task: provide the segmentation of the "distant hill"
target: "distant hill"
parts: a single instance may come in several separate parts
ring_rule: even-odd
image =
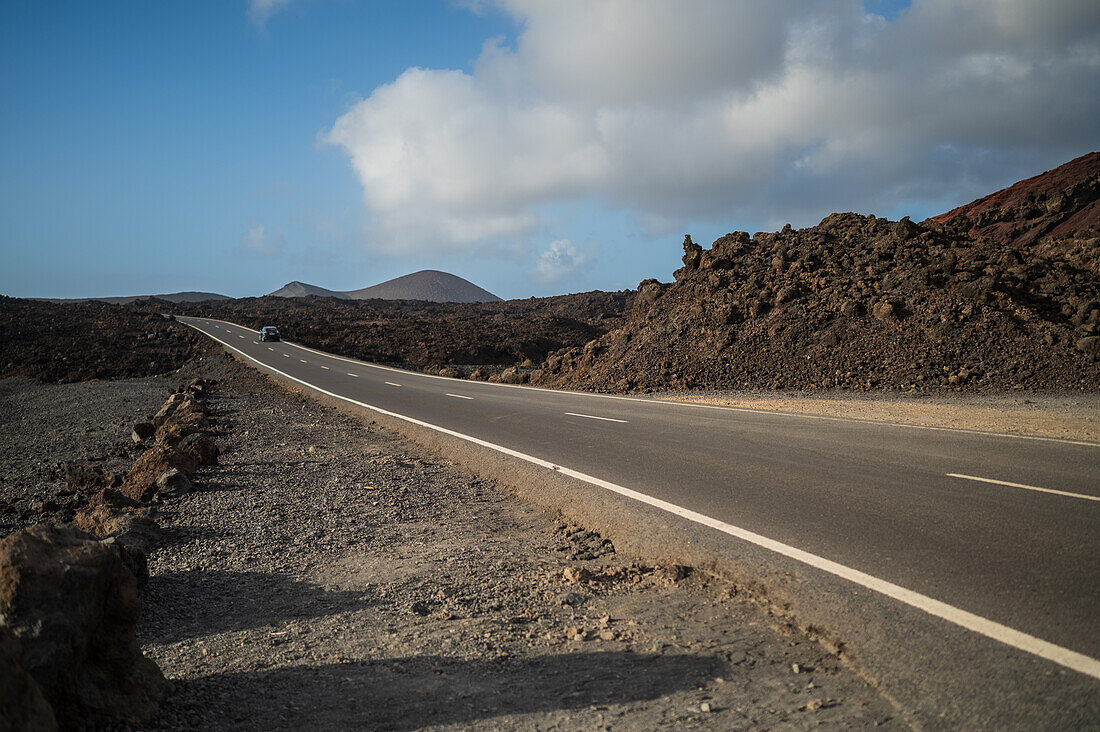
[[[298,281],[292,281],[281,288],[268,294],[268,296],[293,298],[310,296],[333,297],[340,299],[351,299],[347,293],[329,290],[328,289]]]
[[[464,303],[477,302],[502,302],[501,298],[462,278],[448,273],[434,270],[424,270],[387,281],[380,284],[345,293],[353,299],[420,300],[424,301]]]
[[[1045,239],[1063,239],[1077,237],[1096,237],[1100,229],[1100,152],[1092,152],[1047,172],[1021,181],[1011,186],[934,217],[934,221],[958,227],[973,235],[986,237],[1002,243],[1017,246],[1029,246]]]
[[[335,291],[298,281],[294,281],[273,292],[269,296],[294,298],[312,295],[342,299],[352,299],[417,300],[422,301],[464,303],[477,302],[501,302],[500,298],[462,278],[448,273],[434,270],[424,270],[387,281],[373,286],[351,291]]]
[[[113,297],[83,298],[32,298],[39,301],[62,303],[99,302],[123,305],[132,303],[138,300],[153,298],[175,303],[190,302],[199,302],[211,300],[233,300],[231,297],[215,293],[188,291],[182,292],[165,294]]]

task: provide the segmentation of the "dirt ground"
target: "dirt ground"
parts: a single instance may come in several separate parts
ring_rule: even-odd
[[[607,541],[581,527],[567,526],[398,436],[290,392],[235,362],[208,359],[203,369],[218,382],[212,403],[223,453],[220,466],[200,469],[196,492],[162,503],[159,519],[173,537],[153,554],[138,640],[175,686],[152,729],[646,729],[669,726],[713,729],[905,726],[904,715],[835,656],[722,583],[687,567],[656,567],[618,554]],[[91,455],[126,437],[122,423],[156,409],[163,397],[163,378],[59,386],[4,380],[3,402],[17,412],[4,439],[24,454],[6,466],[4,493],[32,492],[50,476],[41,467],[71,451]],[[90,427],[102,410],[104,430]]]
[[[1100,393],[1086,392],[1064,395],[1041,393],[930,395],[913,396],[884,394],[880,396],[838,392],[826,395],[791,392],[694,392],[685,394],[662,393],[647,396],[651,398],[718,405],[749,409],[888,422],[892,423],[1083,441],[1100,443]]]

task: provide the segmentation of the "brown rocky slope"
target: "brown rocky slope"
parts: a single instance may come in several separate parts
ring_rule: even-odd
[[[1096,208],[1096,156],[1087,156],[1043,177],[1026,181],[1032,190],[1045,190],[1046,201],[1059,200],[1058,226],[1048,220],[1041,231],[1057,231],[1060,236],[1041,235],[1026,206],[998,208],[1002,221],[978,217],[974,226],[957,214],[947,223],[934,219],[918,224],[906,218],[898,222],[850,213],[833,214],[812,228],[749,235],[743,231],[725,235],[705,251],[686,237],[684,263],[671,285],[648,280],[641,283],[628,323],[581,347],[564,349],[550,356],[532,380],[542,385],[603,391],[770,388],[1051,390],[1100,389],[1100,240],[1088,217]],[[1011,215],[1020,217],[1019,231],[1005,224]],[[999,238],[980,235],[986,231],[1005,234]],[[1039,200],[1014,195],[1003,200]]]
[[[1024,247],[1039,243],[1045,238],[1056,240],[1082,238],[1095,238],[1100,230],[1100,152],[1092,152],[1045,173],[1019,182],[1007,188],[935,217],[933,221],[954,225],[972,234],[1007,244]]]
[[[57,303],[11,298],[0,295],[0,377],[25,376],[45,382],[74,382],[147,376],[174,371],[197,354],[208,350],[209,344],[190,329],[163,317],[147,305],[116,305],[99,302]]]
[[[276,324],[286,337],[304,345],[355,358],[422,369],[449,365],[468,368],[459,371],[470,371],[479,366],[486,372],[527,361],[540,362],[552,351],[583,344],[622,324],[624,313],[629,311],[633,292],[608,293],[599,291],[546,298],[478,303],[432,303],[420,301],[346,300],[327,297],[284,298],[270,297],[175,305],[174,313],[230,320],[255,329]]]

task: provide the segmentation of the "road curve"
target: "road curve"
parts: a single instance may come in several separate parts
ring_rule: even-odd
[[[1031,656],[1039,657],[1094,683],[1100,675],[1100,444],[774,413],[453,380],[378,366],[315,351],[289,342],[261,343],[255,331],[219,320],[178,318],[261,366],[333,396],[461,436],[579,478],[699,524],[701,531],[718,531],[808,565]]]

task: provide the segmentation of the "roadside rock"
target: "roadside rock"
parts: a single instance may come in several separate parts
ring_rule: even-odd
[[[182,438],[176,447],[178,451],[195,459],[198,465],[203,466],[217,465],[220,451],[213,437],[205,433],[194,433]]]
[[[133,425],[131,433],[131,439],[136,444],[143,444],[147,440],[154,437],[156,429],[151,422],[138,422]]]
[[[70,729],[102,724],[113,720],[142,721],[152,717],[170,687],[155,664],[142,656],[133,631],[141,609],[137,578],[125,564],[119,551],[74,528],[39,526],[14,533],[0,541],[0,620],[21,642],[21,665],[42,688],[62,728]]]
[[[157,491],[158,496],[165,498],[173,498],[191,492],[193,486],[188,476],[175,468],[170,468],[159,475],[156,481]]]
[[[104,504],[91,506],[76,514],[71,526],[100,539],[115,538],[134,552],[148,553],[164,539],[165,535],[157,523],[147,515],[148,509],[124,509],[123,513]]]
[[[156,445],[138,458],[122,482],[121,493],[134,501],[147,501],[156,493],[158,486],[158,479],[169,470],[173,468],[188,476],[194,475],[198,464],[197,460],[190,455],[182,453],[174,448],[163,445]]]
[[[57,729],[57,720],[39,685],[20,665],[21,645],[17,637],[6,627],[0,625],[0,730],[8,731],[47,732]]]

